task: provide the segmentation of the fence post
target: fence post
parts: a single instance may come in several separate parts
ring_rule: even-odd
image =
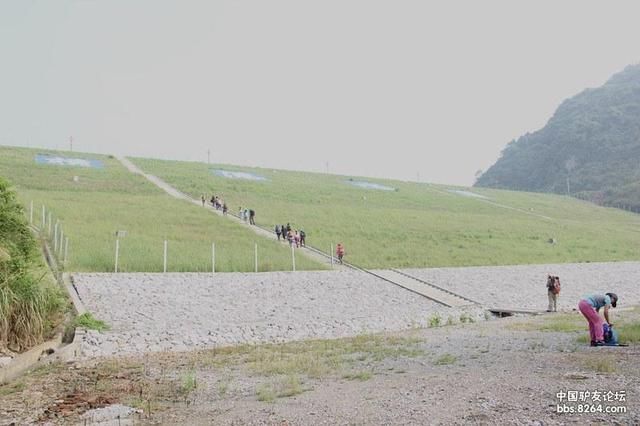
[[[49,237],[51,236],[52,226],[52,216],[51,211],[49,211],[48,216],[48,231]]]
[[[215,274],[215,243],[212,243],[212,274]]]
[[[295,248],[293,244],[291,244],[292,262],[292,269],[295,273],[296,270],[295,257]]]
[[[117,236],[116,240],[115,255],[115,273],[119,272],[118,271],[118,266],[119,248],[119,239]]]
[[[167,240],[164,240],[164,245],[163,268],[163,272],[166,273],[167,271]]]
[[[257,243],[254,243],[254,257],[255,271],[257,274],[258,270],[258,247]]]
[[[30,217],[29,221],[30,225],[33,225],[33,199],[30,203]]]
[[[66,268],[68,253],[68,248],[69,238],[67,237],[66,236],[65,241],[64,256],[63,260],[63,264]]]
[[[54,242],[54,253],[58,252],[57,251],[58,237],[58,229],[59,223],[57,220],[54,229],[53,244]]]
[[[60,240],[58,246],[58,255],[62,258],[63,248],[64,235],[62,226],[60,226]]]
[[[46,224],[46,216],[45,207],[46,206],[42,205],[42,224],[41,231],[44,235]]]
[[[333,244],[331,244],[330,247],[330,252],[331,262],[332,268],[334,264],[333,249]]]

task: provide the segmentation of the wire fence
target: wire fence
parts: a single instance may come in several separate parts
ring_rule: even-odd
[[[37,233],[38,237],[46,241],[52,250],[50,254],[54,257],[59,268],[66,269],[69,257],[69,238],[65,233],[62,222],[55,217],[52,211],[48,210],[45,205],[41,205],[41,220],[35,218],[36,213],[33,200],[29,205],[29,224]]]
[[[100,254],[101,260],[95,263],[102,264],[95,269],[117,273],[133,271],[140,272],[209,272],[213,274],[224,271],[247,272],[263,272],[288,270],[295,271],[299,268],[298,247],[294,244],[289,247],[289,268],[287,268],[281,252],[276,253],[270,245],[261,245],[256,242],[249,248],[239,250],[235,246],[232,261],[233,267],[229,267],[229,253],[225,253],[227,258],[221,260],[219,254],[225,247],[213,241],[210,244],[210,255],[207,267],[206,256],[202,256],[202,249],[206,250],[206,243],[200,242],[194,246],[190,243],[186,245],[199,255],[197,259],[185,263],[185,241],[172,241],[167,238],[159,239],[157,243],[158,251],[152,250],[156,255],[150,255],[148,240],[143,242],[132,239],[125,230],[118,230],[113,234],[111,257],[111,261],[105,266],[103,249]],[[54,211],[43,204],[36,209],[34,201],[30,201],[27,213],[30,225],[41,239],[46,241],[51,249],[51,254],[61,269],[67,269],[71,259],[70,240],[66,231],[66,225],[56,215]],[[330,250],[328,254],[309,247],[304,247],[323,255],[333,263],[333,257]],[[273,232],[263,227],[263,231]],[[123,259],[123,247],[126,253]]]

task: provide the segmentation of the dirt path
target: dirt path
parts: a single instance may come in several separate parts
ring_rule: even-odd
[[[58,424],[81,424],[89,405],[100,406],[100,402],[125,404],[143,410],[127,420],[140,424],[308,425],[325,424],[406,424],[413,425],[436,424],[450,425],[483,424],[552,425],[575,424],[640,424],[640,366],[637,362],[640,348],[637,344],[624,348],[591,348],[576,339],[587,334],[580,314],[566,314],[557,316],[516,318],[412,330],[403,333],[362,336],[350,339],[297,342],[280,345],[249,346],[173,354],[161,354],[52,367],[31,374],[12,387],[0,387],[0,424],[27,424],[39,419]],[[620,323],[640,321],[640,310],[620,312]],[[574,414],[558,411],[575,410],[584,403],[594,407],[594,413]],[[569,392],[584,396],[584,401],[568,401]],[[592,398],[597,392],[601,401]]]
[[[499,203],[491,200],[487,198],[473,197],[473,199],[479,202],[483,202],[497,207],[506,209],[510,210],[531,216],[543,219],[550,221],[555,221],[556,219],[548,216],[536,213],[522,209]],[[429,185],[429,188],[434,191],[443,194],[453,196],[462,196],[451,192],[452,191],[447,191],[436,188],[432,185]]]
[[[167,193],[173,197],[187,201],[198,206],[202,206],[201,200],[197,200],[182,192],[172,186],[158,177],[145,172],[134,164],[127,158],[118,156],[117,159],[132,173],[141,175]],[[250,225],[238,217],[231,213],[223,216],[222,212],[205,203],[204,208],[213,213],[227,218],[234,221],[242,226],[247,227],[256,234],[269,239],[278,240],[275,233],[257,226]],[[300,247],[298,252],[319,263],[332,266],[330,268],[339,270],[343,269],[347,269],[344,265],[336,264],[329,258],[305,247]]]

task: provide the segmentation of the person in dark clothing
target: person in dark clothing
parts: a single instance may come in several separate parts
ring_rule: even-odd
[[[249,222],[251,225],[255,225],[255,211],[252,209],[250,209],[249,212]]]
[[[286,228],[287,233],[289,233],[290,230],[291,232],[292,227],[291,229],[290,223],[287,223]]]
[[[281,233],[283,241],[286,241],[287,239],[287,234],[286,227],[287,226],[283,225],[281,227]]]
[[[299,231],[300,241],[300,245],[303,247],[307,246],[306,245],[305,241],[306,235],[303,229]]]
[[[226,203],[224,203],[222,208],[223,214],[223,215],[227,215],[228,209],[228,207]]]
[[[277,236],[278,241],[280,241],[281,234],[282,230],[281,225],[276,225],[275,228],[275,232]]]

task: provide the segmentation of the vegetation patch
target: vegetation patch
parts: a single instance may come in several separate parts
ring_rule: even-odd
[[[317,340],[279,344],[255,345],[245,345],[200,352],[197,358],[200,362],[219,368],[232,365],[243,365],[256,375],[265,376],[304,376],[312,378],[320,378],[329,376],[345,370],[358,363],[379,362],[383,360],[403,357],[412,358],[423,355],[422,339],[414,337],[406,337],[375,335],[362,335],[357,337],[331,340]]]
[[[435,312],[429,319],[428,322],[428,326],[431,328],[440,326],[442,322],[442,318],[439,313]]]
[[[616,359],[612,356],[603,356],[599,354],[598,356],[594,356],[589,358],[584,361],[585,366],[590,369],[600,373],[613,373],[617,371],[616,366]]]
[[[372,378],[374,374],[370,371],[360,371],[358,372],[353,372],[345,374],[342,376],[344,379],[351,380],[366,381]]]
[[[109,325],[103,321],[95,318],[90,312],[86,312],[76,317],[73,322],[74,326],[102,332],[110,329]]]
[[[14,192],[7,181],[0,177],[0,349],[7,348],[20,352],[40,343],[51,334],[54,328],[62,321],[65,299],[48,270],[44,267],[37,243],[30,230],[22,206],[18,203]]]
[[[457,357],[453,355],[446,353],[437,358],[434,362],[434,365],[449,365],[453,364],[457,361]]]
[[[541,319],[533,319],[523,322],[517,322],[509,324],[506,327],[511,330],[518,331],[533,331],[556,332],[561,333],[578,332],[583,331],[587,325],[586,321],[582,315],[573,313],[575,314],[558,314],[545,316]]]
[[[197,383],[196,374],[195,370],[191,370],[186,372],[182,375],[182,377],[180,389],[180,393],[187,395],[197,388]]]
[[[3,385],[0,385],[0,396],[4,396],[11,395],[16,393],[21,392],[25,389],[25,385],[24,382],[20,381],[15,382]]]

